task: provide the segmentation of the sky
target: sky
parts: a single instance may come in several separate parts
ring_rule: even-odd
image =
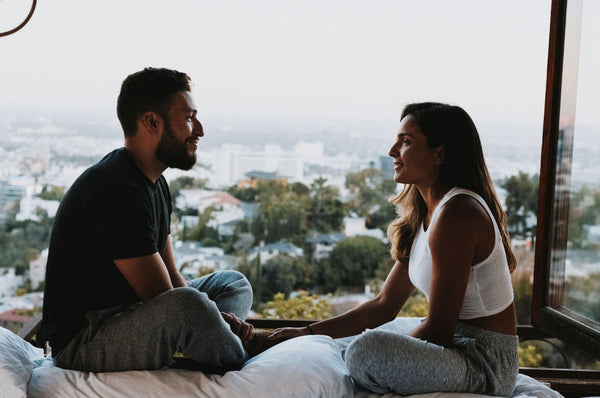
[[[551,0],[371,0],[265,0],[105,0],[101,2],[74,0],[39,1],[31,21],[17,33],[0,39],[0,108],[39,108],[86,109],[113,112],[121,81],[129,74],[148,66],[163,66],[187,72],[194,82],[194,95],[201,115],[242,115],[377,120],[397,120],[404,104],[428,100],[447,102],[463,106],[477,122],[541,123],[543,118]],[[0,30],[9,30],[25,17],[30,3],[24,0],[0,0]]]

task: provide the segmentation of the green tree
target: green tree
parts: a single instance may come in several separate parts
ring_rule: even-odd
[[[307,229],[307,209],[310,198],[307,194],[298,194],[298,186],[296,185],[297,192],[294,191],[292,186],[273,181],[260,181],[257,186],[260,205],[257,216],[251,224],[251,231],[257,241],[264,241],[267,243],[275,242],[285,238],[293,238],[304,234]]]
[[[375,238],[367,236],[355,236],[347,239],[337,244],[329,258],[319,263],[319,284],[323,287],[324,291],[329,292],[335,291],[337,287],[342,286],[352,288],[359,287],[363,287],[367,281],[375,275],[376,270],[380,267],[382,262],[389,263],[389,255],[387,246],[382,242]]]
[[[258,189],[250,187],[246,188],[239,188],[236,186],[231,186],[227,191],[227,192],[241,201],[245,202],[252,203],[258,202],[258,195],[259,193]]]
[[[181,240],[188,241],[203,241],[208,238],[212,239],[210,240],[211,244],[215,239],[218,243],[218,233],[216,229],[208,225],[213,218],[212,213],[216,210],[214,206],[209,206],[198,214],[198,223],[195,228],[189,229],[186,227]]]
[[[311,196],[308,223],[308,228],[322,233],[340,231],[343,226],[343,221],[345,214],[343,203],[339,198],[339,192],[337,188],[325,185],[327,179],[320,177],[313,181],[309,192]]]
[[[353,173],[347,173],[346,178],[345,187],[349,190],[352,197],[348,204],[350,210],[361,216],[365,216],[371,212],[373,208],[378,207],[382,202],[382,188],[385,180],[385,176],[381,170],[374,168],[369,168]]]
[[[41,192],[38,197],[45,200],[52,200],[61,201],[64,196],[65,192],[65,187],[61,186],[48,185],[44,185]]]
[[[314,268],[310,265],[302,258],[297,258],[284,255],[280,255],[268,260],[261,268],[261,276],[260,280],[254,282],[260,284],[260,295],[259,299],[262,303],[272,297],[276,293],[282,293],[288,295],[294,290],[311,288],[314,284]]]
[[[48,247],[50,234],[53,221],[44,210],[37,209],[36,213],[38,220],[33,220],[15,221],[14,216],[6,221],[0,228],[0,262],[0,267],[7,268],[14,268],[18,274],[22,274],[28,269],[30,261],[38,256],[40,251]]]
[[[533,236],[535,232],[535,225],[531,226],[527,224],[528,217],[537,215],[537,209],[539,176],[532,177],[521,171],[517,175],[509,177],[502,185],[507,192],[505,203],[508,220],[508,226],[509,232],[513,237],[518,236],[526,237],[527,236]]]

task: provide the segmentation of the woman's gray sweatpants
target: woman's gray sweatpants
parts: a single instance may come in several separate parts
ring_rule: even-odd
[[[347,339],[344,343],[350,342],[345,351],[345,360],[354,381],[367,389],[380,394],[393,391],[402,395],[408,395],[432,392],[466,392],[502,396],[510,396],[514,386],[518,372],[518,337],[477,328],[459,322],[455,333],[453,345],[447,348],[405,335],[417,325],[420,319],[412,318],[396,318],[398,319],[373,330],[368,330],[357,336]],[[345,339],[340,339],[337,343],[343,346]]]
[[[66,346],[53,358],[57,366],[71,369],[98,372],[159,369],[169,365],[175,352],[181,352],[188,358],[196,361],[201,368],[208,372],[222,372],[226,370],[239,368],[248,357],[241,342],[221,316],[220,311],[234,314],[243,320],[248,316],[252,302],[252,289],[246,278],[238,271],[224,271],[211,274],[189,282],[188,286],[172,289],[144,303],[140,302],[120,310],[108,310],[92,312],[87,315],[88,325]]]

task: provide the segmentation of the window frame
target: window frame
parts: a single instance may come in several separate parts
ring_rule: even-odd
[[[576,45],[579,49],[581,25],[581,6],[584,0],[552,0],[544,118],[539,190],[534,277],[532,297],[532,325],[548,334],[578,345],[594,356],[600,358],[600,329],[586,322],[575,313],[558,306],[561,301],[565,281],[553,274],[552,265],[561,263],[564,271],[566,255],[569,201],[567,196],[557,203],[556,187],[558,158],[564,154],[564,145],[572,145],[573,135],[568,129],[574,129],[573,120],[568,118],[575,113],[577,86],[577,74],[564,75],[566,63],[577,66],[579,53],[570,51],[571,45]],[[570,162],[562,162],[560,166],[570,177]],[[569,15],[568,10],[576,11]],[[574,28],[578,31],[566,31]],[[559,144],[563,149],[560,153]]]

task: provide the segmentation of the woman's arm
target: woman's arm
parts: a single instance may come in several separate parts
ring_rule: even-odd
[[[451,200],[442,208],[435,224],[431,226],[429,241],[432,258],[432,276],[429,303],[429,313],[427,319],[411,332],[410,335],[437,344],[446,346],[450,344],[457,324],[465,293],[468,282],[470,270],[472,265],[486,258],[492,250],[494,243],[494,234],[493,225],[487,213],[475,199],[461,195]]]
[[[374,298],[339,316],[311,324],[310,328],[281,328],[275,330],[269,339],[278,341],[300,336],[313,333],[329,335],[334,338],[356,335],[368,328],[373,328],[394,319],[410,295],[415,290],[408,277],[408,263],[396,262],[389,274],[380,293]]]

